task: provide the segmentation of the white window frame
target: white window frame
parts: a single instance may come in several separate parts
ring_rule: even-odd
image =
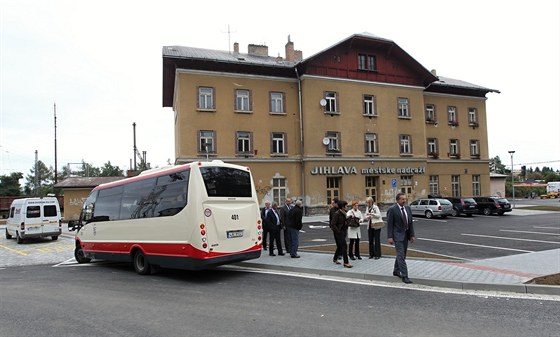
[[[236,134],[236,140],[235,145],[236,153],[239,154],[252,154],[252,132],[244,131],[237,131]]]
[[[472,188],[473,196],[479,196],[481,195],[480,184],[480,175],[473,175],[472,178]]]
[[[458,175],[452,175],[451,178],[452,196],[455,197],[460,197],[461,195],[460,176]]]
[[[198,109],[201,110],[213,110],[215,109],[214,100],[214,88],[210,87],[198,87]]]
[[[366,94],[364,95],[363,96],[363,115],[366,116],[372,117],[377,115],[376,112],[375,96],[373,95]]]
[[[273,177],[272,188],[273,201],[275,202],[279,205],[281,205],[285,202],[287,194],[287,187],[286,181],[288,180],[284,177]]]
[[[469,124],[473,125],[478,124],[477,108],[468,108],[468,120]]]
[[[457,117],[457,108],[454,106],[448,106],[448,123],[452,124],[456,124],[458,122]]]
[[[470,156],[480,156],[480,144],[479,140],[470,140]]]
[[[328,131],[325,136],[329,139],[329,142],[327,146],[327,151],[330,152],[340,152],[340,141],[339,136],[340,138],[340,133],[335,131]]]
[[[378,154],[378,138],[377,133],[366,133],[364,137],[365,145],[365,150],[366,154]]]
[[[457,139],[450,139],[449,144],[449,153],[451,156],[455,156],[460,155],[460,147],[459,140]]]
[[[430,123],[434,123],[437,122],[437,118],[436,114],[435,105],[431,104],[427,104],[425,107],[425,116],[426,122]]]
[[[399,135],[399,146],[400,154],[403,155],[408,155],[412,154],[412,140],[411,135],[407,134],[403,134]]]
[[[397,102],[397,107],[398,117],[401,118],[408,118],[410,117],[409,104],[409,99],[405,97],[398,97]]]
[[[216,153],[215,146],[215,131],[213,130],[199,130],[199,153],[205,154],[208,153],[208,154],[212,154]],[[208,149],[205,148],[205,145],[209,145]]]
[[[338,94],[335,92],[331,91],[327,91],[326,93],[325,91],[324,99],[326,100],[326,104],[323,110],[327,113],[333,114],[337,114],[338,112],[337,98]]]
[[[429,178],[429,186],[430,194],[433,195],[439,195],[439,176],[435,175],[430,175]]]
[[[235,111],[250,112],[251,110],[251,94],[250,90],[244,89],[236,89],[235,92]]]
[[[438,145],[437,138],[428,138],[427,141],[427,149],[428,155],[438,155]]]
[[[273,113],[285,113],[284,102],[284,93],[280,92],[270,92],[270,112]]]
[[[286,154],[286,134],[281,132],[272,132],[271,135],[271,154]]]

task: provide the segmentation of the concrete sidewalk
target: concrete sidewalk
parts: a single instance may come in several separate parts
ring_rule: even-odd
[[[560,295],[560,286],[553,286],[530,284],[523,284],[534,278],[542,276],[560,273],[560,249],[514,255],[475,261],[463,262],[407,258],[409,276],[415,284],[469,290],[500,291],[522,293]],[[392,275],[395,257],[383,257],[379,260],[367,259],[351,261],[353,268],[345,268],[332,262],[332,253],[299,251],[300,259],[293,259],[288,255],[271,257],[265,250],[259,259],[242,262],[240,265],[258,268],[316,274],[320,275],[403,283],[400,279]],[[304,217],[304,222],[328,222],[328,218],[324,216]]]

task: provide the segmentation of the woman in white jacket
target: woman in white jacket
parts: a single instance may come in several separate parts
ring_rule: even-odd
[[[348,255],[351,260],[362,259],[360,255],[360,245],[361,231],[360,224],[364,219],[364,218],[361,212],[358,208],[358,201],[352,201],[352,208],[346,214],[347,218],[356,218],[354,223],[358,226],[353,226],[349,223],[348,232],[348,237],[350,241],[348,251]]]
[[[366,210],[365,217],[368,224],[368,230],[369,252],[369,258],[379,259],[381,256],[381,245],[380,240],[381,230],[385,225],[378,207],[374,202],[372,198],[368,197],[366,200]]]

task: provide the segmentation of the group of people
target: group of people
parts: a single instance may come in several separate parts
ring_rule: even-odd
[[[366,201],[365,214],[358,209],[359,201],[352,201],[351,207],[348,211],[348,203],[343,200],[333,199],[329,213],[329,221],[336,244],[336,250],[333,257],[334,264],[341,264],[338,260],[342,257],[344,268],[353,268],[349,260],[362,259],[360,254],[361,224],[366,224],[368,229],[369,259],[379,259],[381,255],[381,230],[385,225],[378,207],[369,196]],[[398,193],[396,197],[396,203],[387,210],[387,242],[395,247],[396,257],[393,269],[393,275],[401,278],[404,283],[412,283],[408,276],[406,261],[406,254],[409,242],[415,242],[415,236],[410,207],[406,205],[407,199],[405,193]],[[348,237],[349,245],[345,242]]]
[[[366,200],[365,214],[359,211],[359,201],[353,200],[348,210],[348,201],[333,199],[329,213],[329,222],[336,244],[336,250],[333,257],[333,262],[339,265],[342,257],[344,268],[353,268],[349,260],[362,260],[360,252],[361,225],[367,225],[368,237],[369,259],[381,259],[381,230],[385,225],[379,208],[370,196]],[[297,200],[293,205],[290,198],[286,198],[283,206],[279,208],[276,202],[265,201],[265,206],[261,212],[261,218],[263,222],[263,249],[268,250],[270,256],[277,256],[274,252],[275,243],[279,255],[285,255],[282,246],[281,238],[283,233],[285,250],[293,258],[299,258],[298,252],[299,244],[299,232],[302,228],[303,207],[302,200]],[[397,193],[396,198],[396,203],[387,210],[387,242],[395,247],[396,257],[393,269],[393,275],[401,278],[404,283],[412,283],[408,276],[408,271],[406,261],[406,254],[409,242],[415,242],[415,236],[411,211],[407,203],[406,193]],[[349,241],[348,246],[346,241],[347,237]]]
[[[282,247],[281,239],[282,235],[284,239],[284,247],[286,251],[293,258],[299,258],[298,252],[299,244],[299,232],[302,228],[303,208],[303,204],[301,200],[297,200],[293,205],[291,199],[286,197],[284,206],[279,208],[276,202],[265,201],[265,206],[261,211],[261,217],[263,225],[263,249],[268,250],[270,256],[277,256],[274,252],[274,244],[280,256],[286,255]],[[269,240],[267,245],[267,236]]]

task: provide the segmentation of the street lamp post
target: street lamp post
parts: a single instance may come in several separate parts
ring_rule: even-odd
[[[507,152],[510,154],[511,160],[511,173],[512,191],[512,203],[514,209],[515,207],[515,191],[514,182],[513,163],[513,154],[516,152],[512,150]]]

